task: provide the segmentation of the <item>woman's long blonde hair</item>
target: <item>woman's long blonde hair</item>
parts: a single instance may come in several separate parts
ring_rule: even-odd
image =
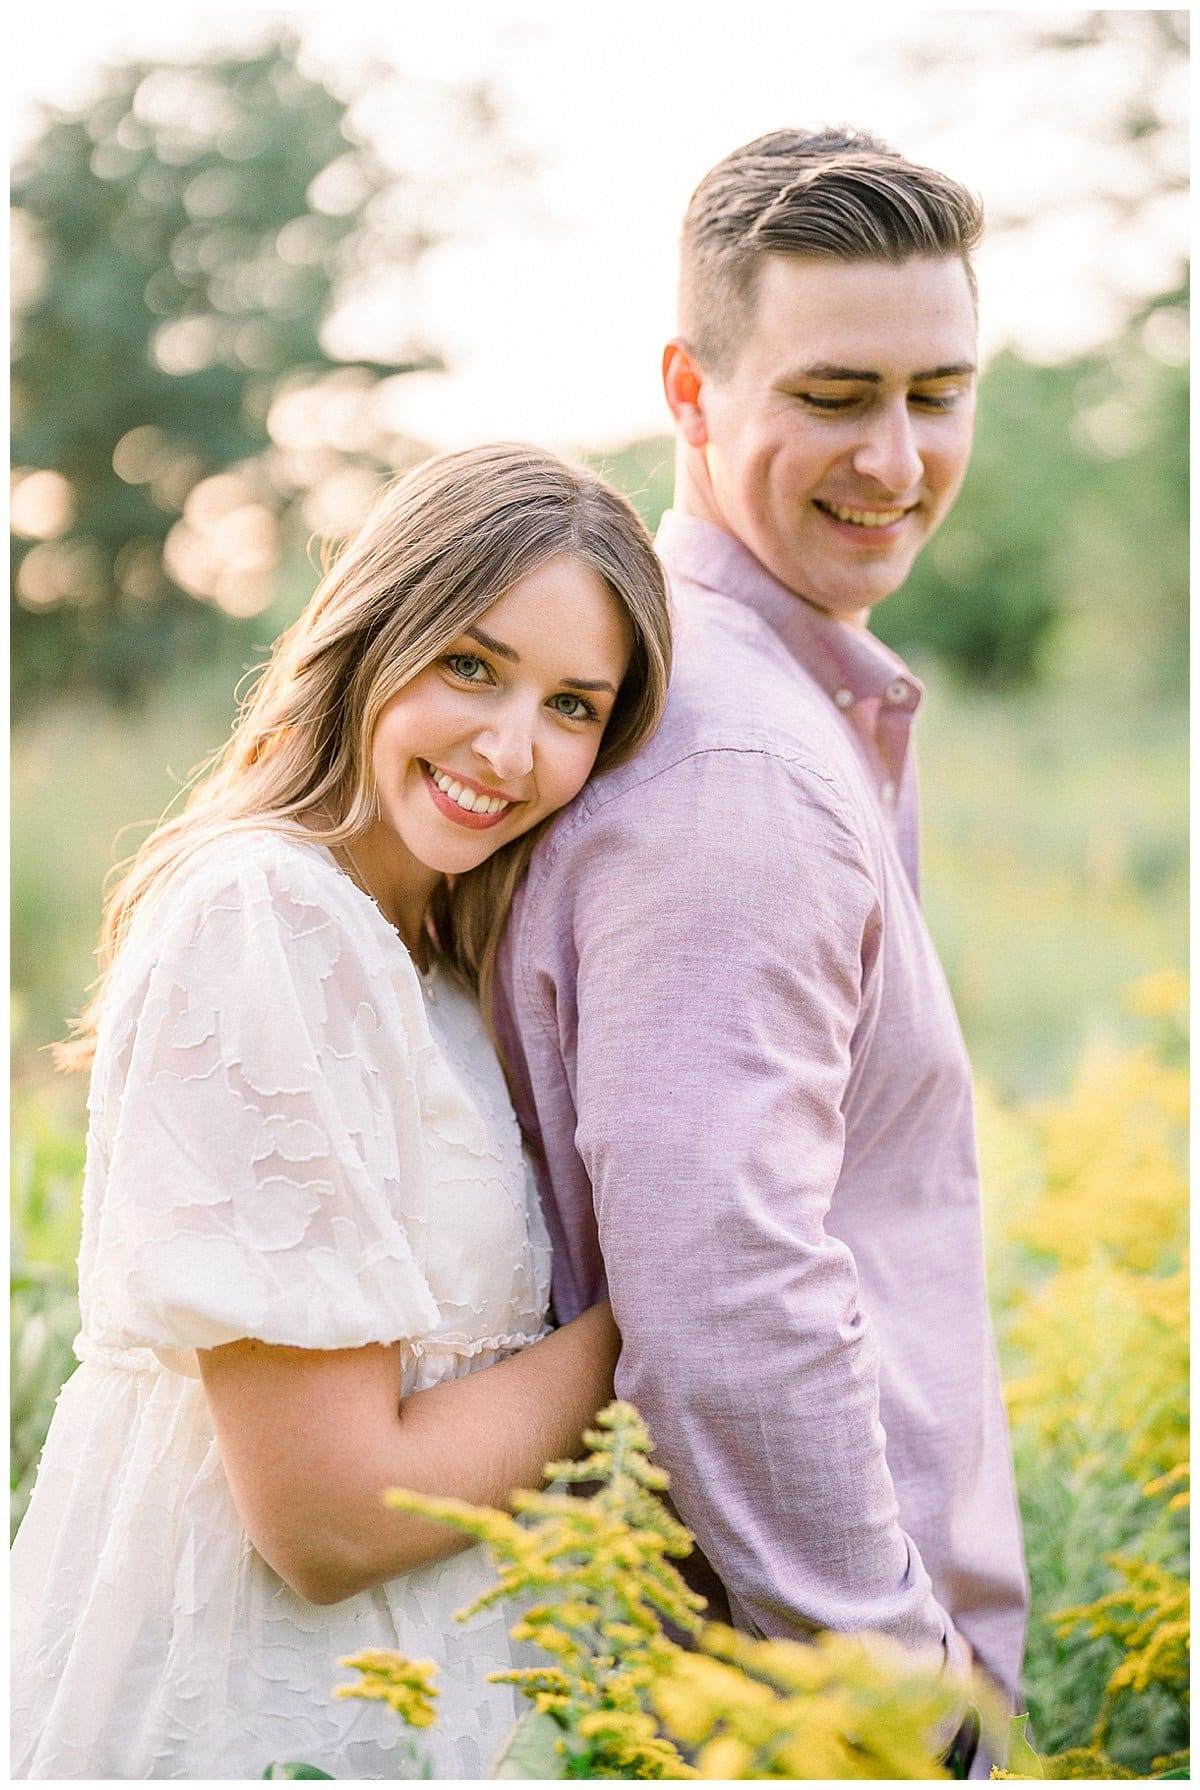
[[[388,486],[337,558],[297,621],[281,635],[241,710],[230,739],[193,781],[184,810],[160,822],[127,865],[106,903],[100,939],[100,978],[71,1040],[57,1047],[56,1062],[65,1070],[86,1067],[94,1055],[96,1028],[108,976],[138,907],[192,852],[224,835],[253,827],[304,828],[327,846],[352,841],[377,814],[370,745],[378,717],[388,700],[519,580],[557,555],[568,554],[599,572],[629,617],[633,640],[630,662],[596,760],[597,773],[631,755],[656,727],[666,696],[672,650],[665,582],[648,535],[629,502],[595,474],[530,445],[499,444],[436,456]],[[436,949],[475,987],[487,1013],[496,950],[514,891],[547,820],[441,890],[434,911]]]

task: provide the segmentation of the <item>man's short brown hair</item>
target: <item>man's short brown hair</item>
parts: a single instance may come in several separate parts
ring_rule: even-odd
[[[730,371],[752,321],[759,267],[767,254],[788,254],[841,261],[902,262],[914,256],[959,256],[976,291],[970,257],[983,231],[981,202],[950,176],[910,162],[874,137],[843,127],[811,132],[779,130],[760,137],[730,153],[705,176],[690,200],[682,229],[679,305],[680,334],[705,370],[719,375]]]

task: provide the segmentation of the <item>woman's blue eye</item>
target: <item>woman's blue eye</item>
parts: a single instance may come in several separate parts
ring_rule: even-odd
[[[486,674],[487,668],[483,660],[475,655],[463,653],[446,654],[445,662],[454,674],[467,681],[478,682],[481,674]]]
[[[564,692],[552,698],[552,706],[568,719],[581,720],[592,720],[597,718],[598,712],[591,703],[579,696]]]

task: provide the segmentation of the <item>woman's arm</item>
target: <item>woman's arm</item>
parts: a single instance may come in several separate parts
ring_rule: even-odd
[[[340,1351],[305,1350],[244,1340],[197,1353],[227,1477],[240,1518],[257,1550],[300,1597],[327,1605],[428,1561],[447,1556],[471,1544],[445,1527],[385,1508],[379,1495],[387,1485],[504,1508],[515,1488],[538,1486],[546,1462],[575,1453],[583,1430],[612,1395],[612,1379],[620,1344],[607,1301],[503,1362],[400,1400],[400,1347],[379,1345]]]

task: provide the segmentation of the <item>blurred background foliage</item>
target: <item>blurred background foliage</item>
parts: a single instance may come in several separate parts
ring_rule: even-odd
[[[13,168],[12,801],[14,1514],[22,1510],[54,1394],[71,1361],[84,1087],[51,1076],[45,1046],[62,1034],[91,980],[103,882],[229,731],[237,686],[305,602],[319,575],[315,545],[352,526],[379,482],[430,451],[403,428],[397,394],[411,371],[439,366],[444,348],[418,321],[417,284],[424,259],[494,206],[520,204],[526,168],[488,87],[429,88],[388,75],[390,107],[411,110],[413,154],[403,166],[376,153],[361,95],[309,73],[287,32],[250,54],[112,68],[78,111],[50,113]],[[1130,301],[1111,343],[1046,365],[1006,349],[983,370],[976,452],[959,505],[876,625],[928,683],[921,725],[925,903],[976,1065],[997,1238],[1007,1237],[1057,1100],[1084,1134],[1090,1053],[1139,1049],[1146,1023],[1121,1001],[1132,980],[1184,969],[1187,889],[1187,302],[1186,278]],[[1007,1361],[1018,1374],[1019,1465],[1037,1601],[1035,1709],[1054,1748],[1085,1743],[1117,1642],[1058,1635],[1052,1612],[1102,1597],[1114,1582],[1104,1548],[1131,1548],[1154,1512],[1141,1487],[1171,1455],[1116,1464],[1103,1383],[1079,1423],[1064,1424],[1045,1373],[1069,1390],[1070,1333],[1050,1321],[1056,1288],[1108,1339],[1110,1282],[1088,1281],[1066,1245],[1091,1223],[1086,1199],[1054,1231],[998,1250],[995,1291]],[[1006,31],[1061,58],[1063,79],[1112,32],[1140,33],[1145,80],[1107,129],[1134,171],[1113,198],[1114,220],[1179,182],[1155,96],[1187,51],[1184,14],[1091,13],[1063,28],[1048,14]],[[673,454],[666,434],[589,456],[631,495],[652,527],[669,501]],[[1094,1099],[1131,1136],[1146,1115],[1133,1072]],[[949,55],[915,43],[907,70],[944,109]],[[1087,1198],[1136,1204],[1148,1170],[1136,1153]],[[1176,1399],[1182,1319],[1147,1315]],[[1128,1387],[1137,1370],[1112,1342],[1096,1372]],[[991,221],[1017,238],[1040,220],[1019,207]],[[1151,1724],[1160,1753],[1177,1743],[1175,1706]],[[1084,1528],[1069,1507],[1080,1486],[1097,1490]],[[1030,1290],[1054,1267],[1042,1321]],[[1104,1138],[1086,1148],[1092,1165],[1117,1146]],[[958,30],[986,32],[991,15],[972,15]]]
[[[16,167],[12,190],[18,263],[13,360],[13,686],[17,714],[48,694],[89,689],[126,704],[146,696],[184,654],[196,662],[228,638],[252,638],[243,623],[267,608],[282,583],[296,586],[295,556],[310,532],[336,530],[363,509],[380,479],[427,453],[389,419],[390,381],[441,364],[437,349],[415,335],[402,302],[375,357],[346,348],[346,320],[384,271],[395,283],[456,226],[455,190],[464,182],[486,188],[510,171],[485,90],[440,95],[436,160],[397,178],[366,142],[346,99],[298,69],[296,41],[286,35],[255,57],[184,66],[138,65],[113,70],[84,115],[55,117]]]

